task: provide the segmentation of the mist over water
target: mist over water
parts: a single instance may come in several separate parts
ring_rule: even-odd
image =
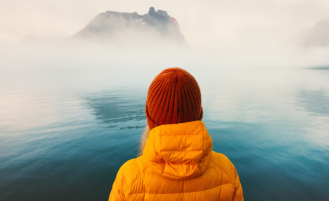
[[[178,66],[187,69],[208,69],[214,71],[225,69],[282,69],[329,67],[329,60],[327,56],[329,47],[320,47],[308,48],[297,46],[288,42],[249,42],[236,43],[228,45],[220,45],[216,47],[209,47],[200,49],[190,46],[183,46],[174,43],[163,41],[153,44],[113,44],[109,41],[100,42],[73,38],[49,39],[45,41],[24,41],[18,44],[14,44],[0,45],[0,53],[3,57],[0,61],[0,72],[14,71],[18,72],[33,71],[62,71],[73,70],[77,71],[86,70],[129,70],[133,69],[144,70],[161,70],[168,67]]]

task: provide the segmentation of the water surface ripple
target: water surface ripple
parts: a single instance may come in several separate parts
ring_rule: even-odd
[[[127,73],[113,72],[81,73],[55,72],[57,73],[0,74],[0,201],[27,200],[35,201],[54,200],[81,200],[96,201],[107,200],[118,169],[127,160],[136,157],[140,135],[146,124],[145,115],[145,100],[148,86],[155,74],[146,75],[147,79],[136,77],[134,71],[127,79]],[[213,140],[213,149],[228,156],[236,167],[241,180],[246,200],[260,200],[318,201],[329,200],[329,82],[329,71],[313,70],[240,70],[242,71],[193,72],[201,87],[204,112],[203,120]]]

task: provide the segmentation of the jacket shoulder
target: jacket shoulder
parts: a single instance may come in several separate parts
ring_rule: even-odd
[[[120,180],[125,183],[125,190],[128,190],[128,192],[130,188],[133,184],[147,168],[147,167],[143,162],[140,156],[137,158],[136,158],[129,160],[122,165],[118,172],[116,180]]]
[[[140,169],[136,158],[129,160],[122,165],[119,170],[118,173],[117,177],[124,177],[126,184],[130,183],[136,176],[137,175],[140,173]]]
[[[237,174],[236,170],[233,164],[224,154],[218,153],[213,151],[211,160],[214,166],[218,166],[223,172],[227,174],[231,181],[234,182]]]

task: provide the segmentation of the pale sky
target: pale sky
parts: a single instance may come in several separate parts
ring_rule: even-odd
[[[230,44],[238,42],[269,41],[283,40],[288,37],[292,36],[305,28],[311,27],[318,21],[322,19],[329,19],[329,0],[201,0],[198,1],[194,0],[183,1],[171,0],[162,1],[158,0],[122,0],[118,1],[104,0],[0,0],[0,44],[5,43],[18,42],[27,35],[32,35],[46,37],[57,37],[70,36],[82,29],[91,20],[98,14],[109,10],[123,12],[137,12],[141,15],[148,12],[149,7],[155,7],[156,10],[163,10],[167,11],[169,15],[176,18],[187,41],[193,47],[205,47]]]

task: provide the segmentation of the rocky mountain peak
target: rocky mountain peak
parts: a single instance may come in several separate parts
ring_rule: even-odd
[[[150,7],[148,13],[140,16],[137,12],[129,13],[110,11],[97,15],[88,25],[76,34],[73,36],[75,37],[87,39],[105,40],[117,43],[123,42],[128,43],[153,43],[161,41],[170,41],[176,43],[186,43],[186,42],[176,19],[168,15],[167,11],[159,10],[155,11],[154,7]]]

